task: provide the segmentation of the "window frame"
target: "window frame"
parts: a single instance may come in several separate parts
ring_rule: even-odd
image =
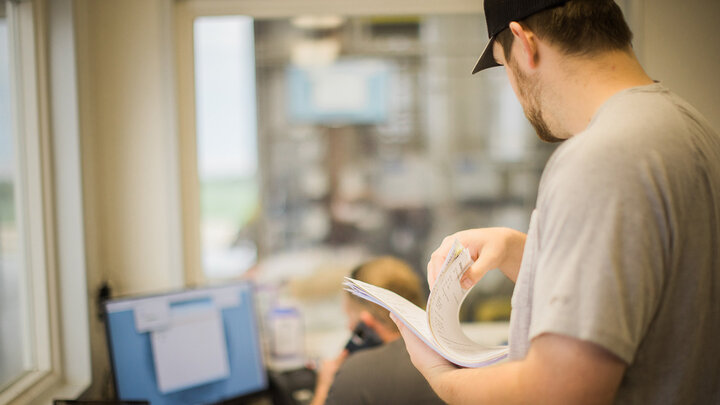
[[[35,356],[35,369],[28,372],[0,392],[0,403],[18,404],[27,403],[51,403],[54,395],[75,397],[90,385],[89,345],[84,253],[83,219],[76,214],[82,211],[82,189],[72,186],[81,182],[80,164],[78,132],[71,122],[77,123],[77,116],[69,118],[52,117],[52,110],[67,114],[67,93],[57,85],[68,80],[68,73],[74,75],[74,48],[70,60],[57,61],[59,54],[53,57],[50,47],[62,42],[72,43],[72,21],[70,0],[55,1],[51,4],[46,0],[6,0],[10,59],[12,126],[16,155],[16,214],[22,246],[21,266],[25,269],[29,296],[28,315],[32,324],[31,343]],[[59,13],[64,20],[65,31],[52,27]],[[73,361],[66,361],[72,355]]]
[[[33,387],[52,385],[57,378],[52,372],[59,360],[54,353],[53,346],[57,336],[52,336],[51,324],[56,322],[54,314],[50,311],[47,264],[47,238],[45,200],[47,185],[44,180],[43,153],[45,143],[41,134],[41,113],[38,86],[38,56],[35,51],[37,43],[36,21],[42,11],[30,1],[6,2],[10,60],[12,122],[12,131],[14,136],[16,161],[15,174],[15,205],[18,230],[22,246],[20,266],[28,271],[21,294],[29,293],[26,314],[31,320],[31,349],[35,354],[35,365],[37,370],[29,371],[0,393],[0,402],[4,402]]]
[[[322,15],[335,14],[358,16],[378,14],[389,15],[483,13],[482,2],[471,0],[449,0],[442,2],[418,2],[414,0],[395,0],[389,3],[385,0],[369,0],[361,2],[350,0],[280,0],[269,2],[261,0],[175,0],[174,15],[174,26],[176,79],[177,110],[179,146],[183,250],[183,259],[186,285],[201,285],[209,281],[202,270],[201,217],[200,210],[200,186],[197,155],[194,55],[193,23],[196,18],[207,16],[242,15],[258,19],[284,18],[310,14]],[[262,175],[262,163],[259,163],[260,170]]]

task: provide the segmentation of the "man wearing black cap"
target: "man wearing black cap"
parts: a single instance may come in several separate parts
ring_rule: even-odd
[[[447,362],[400,324],[400,328],[413,362],[441,398],[450,403],[506,404],[525,403],[570,404],[720,404],[720,183],[720,138],[695,109],[648,76],[637,61],[631,46],[632,35],[613,0],[484,0],[490,41],[472,73],[502,64],[526,115],[543,141],[562,142],[546,166],[527,234],[505,228],[477,229],[459,232],[446,238],[432,256],[427,271],[431,287],[455,238],[471,250],[475,262],[460,282],[465,289],[475,284],[486,272],[497,267],[515,283],[510,326],[510,363],[479,369],[460,369]]]

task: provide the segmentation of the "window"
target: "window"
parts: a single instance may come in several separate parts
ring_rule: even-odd
[[[32,325],[28,320],[30,311],[29,290],[27,274],[23,266],[23,243],[18,212],[20,198],[19,191],[18,151],[17,138],[14,134],[13,110],[18,107],[13,105],[10,73],[11,69],[10,40],[6,5],[3,1],[0,5],[0,360],[0,390],[8,386],[29,371],[36,367],[36,361],[31,343]]]
[[[259,194],[255,84],[254,37],[252,18],[242,16],[200,17],[194,22],[195,40],[195,61],[197,148],[198,172],[200,184],[202,259],[205,276],[210,279],[225,278],[239,275],[256,263],[257,249],[254,227],[259,213]]]
[[[70,92],[75,76],[72,58],[75,49],[66,45],[74,44],[71,3],[66,1],[0,0],[0,403],[45,403],[47,397],[60,388],[68,396],[76,394],[87,387],[89,380],[89,348],[87,342],[87,310],[82,223],[79,219],[81,190],[73,185],[80,182],[79,157],[72,152],[79,150],[78,133],[71,123],[78,116],[68,109],[75,104],[74,93]],[[73,361],[61,363],[63,354]],[[52,120],[51,112],[62,119]]]

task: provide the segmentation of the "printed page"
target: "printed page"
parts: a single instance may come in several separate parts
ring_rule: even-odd
[[[507,354],[507,347],[487,347],[477,343],[468,338],[461,329],[459,317],[459,311],[462,303],[469,291],[461,287],[460,280],[465,271],[472,265],[473,261],[468,250],[457,241],[455,241],[436,280],[428,300],[428,324],[434,339],[440,346],[458,360],[457,364],[480,366],[494,363],[505,358]]]
[[[449,350],[459,352],[468,352],[482,347],[465,336],[460,326],[459,317],[459,312],[462,302],[469,291],[462,288],[459,281],[466,269],[470,267],[473,262],[467,249],[465,249],[456,241],[447,258],[444,267],[440,272],[428,299],[428,321],[433,336],[440,345]]]

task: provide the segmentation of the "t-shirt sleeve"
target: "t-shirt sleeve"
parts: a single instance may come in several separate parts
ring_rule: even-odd
[[[617,150],[610,153],[577,154],[555,165],[538,201],[539,250],[537,260],[529,339],[545,333],[556,333],[598,344],[616,355],[630,364],[657,309],[664,281],[664,270],[669,241],[662,195],[663,175],[653,170],[652,161],[642,157],[631,156],[630,152]]]

